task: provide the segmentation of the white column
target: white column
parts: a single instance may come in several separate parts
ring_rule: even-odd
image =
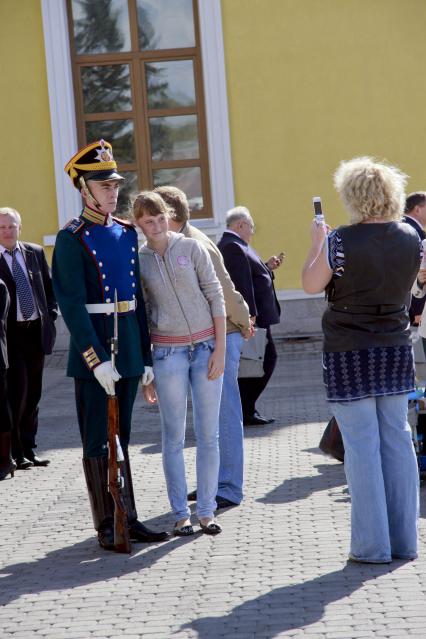
[[[77,139],[73,88],[66,7],[65,0],[41,0],[47,73],[53,148],[55,177],[58,213],[58,230],[71,218],[79,215],[81,210],[81,198],[78,191],[72,185],[69,178],[64,171],[64,167],[67,162],[77,151]],[[45,243],[51,245],[54,241],[54,236],[46,236]]]
[[[218,232],[224,231],[225,226],[225,215],[227,210],[235,205],[232,166],[225,67],[224,51],[220,0],[198,0],[201,42],[207,128],[211,187],[215,225]]]

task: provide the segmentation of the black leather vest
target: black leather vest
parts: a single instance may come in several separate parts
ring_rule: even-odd
[[[410,328],[408,314],[411,288],[420,267],[420,254],[418,234],[407,224],[391,222],[387,223],[359,224],[339,227],[338,231],[341,238],[345,257],[344,272],[341,277],[333,276],[331,283],[327,290],[329,304],[323,316],[324,350],[328,352],[350,351],[372,347],[407,345],[411,343]]]

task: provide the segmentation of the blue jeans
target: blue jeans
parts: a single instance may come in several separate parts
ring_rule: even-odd
[[[222,376],[215,380],[207,380],[208,361],[214,348],[214,340],[195,344],[193,351],[189,346],[179,347],[153,347],[153,366],[155,377],[155,385],[160,411],[162,426],[163,465],[170,503],[177,521],[190,516],[187,500],[187,487],[185,475],[184,452],[188,391],[191,387],[193,410],[194,428],[196,439],[197,511],[198,518],[212,517],[216,506],[216,497],[218,485],[219,457],[218,435],[219,423],[219,410],[222,386]]]
[[[419,511],[419,479],[416,459],[407,418],[408,403],[406,394],[376,397],[349,402],[331,402],[330,406],[341,431],[345,449],[345,471],[351,497],[351,545],[350,554],[361,560],[375,562],[390,561],[392,557],[413,558],[417,557],[417,530]]]
[[[243,500],[243,472],[244,460],[243,447],[244,443],[243,430],[242,411],[238,380],[238,371],[243,340],[240,332],[227,333],[225,365],[219,419],[219,439],[220,459],[218,495],[238,504]]]

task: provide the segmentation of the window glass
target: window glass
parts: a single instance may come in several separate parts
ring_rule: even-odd
[[[134,139],[133,120],[101,120],[97,121],[86,122],[86,138],[88,144],[99,139],[104,139],[112,144],[113,148],[114,158],[118,164],[123,163],[132,163],[136,160]]]
[[[130,51],[130,32],[127,0],[72,0],[72,6],[74,41],[77,54],[90,54],[123,51]]]
[[[198,133],[197,128],[197,118],[194,114],[187,116],[175,116],[156,118],[150,118],[149,122],[152,154],[152,159],[155,161],[188,159],[194,159],[199,157]]]
[[[116,215],[120,217],[128,218],[131,217],[131,212],[133,201],[138,193],[139,191],[137,173],[128,171],[124,172],[119,170],[120,175],[125,178],[125,181],[120,183],[120,187],[117,206]]]
[[[141,50],[151,50],[190,47],[195,47],[195,39],[192,0],[137,0],[137,6],[139,45]]]
[[[203,208],[203,202],[201,184],[201,173],[199,167],[190,167],[188,168],[162,169],[153,171],[154,186],[170,185],[175,186],[182,190],[187,196],[191,211],[196,211]]]
[[[130,70],[128,65],[101,65],[97,66],[87,66],[81,67],[81,78],[82,82],[84,111],[86,113],[125,111],[132,109],[130,81]]]
[[[170,61],[145,63],[145,69],[149,109],[164,108],[170,108],[194,106],[196,102],[193,63],[191,60],[182,60],[180,61]]]
[[[128,181],[122,186],[118,204],[121,214],[127,214],[130,196],[139,189],[148,189],[160,184],[173,184],[186,191],[192,212],[211,218],[212,210],[209,182],[209,164],[203,96],[203,83],[197,23],[196,0],[51,0],[66,3],[70,26],[71,52],[79,145],[84,145],[103,138],[112,144],[115,158],[121,171],[128,171]]]

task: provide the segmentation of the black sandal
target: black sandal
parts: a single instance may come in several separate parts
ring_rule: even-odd
[[[177,524],[175,524],[173,531],[173,535],[176,536],[190,536],[194,534],[194,530],[192,525],[186,525],[179,528],[178,529]]]
[[[216,535],[222,532],[222,529],[220,525],[214,522],[211,522],[207,525],[202,524],[199,520],[199,524],[201,529],[205,534],[212,535]]]

